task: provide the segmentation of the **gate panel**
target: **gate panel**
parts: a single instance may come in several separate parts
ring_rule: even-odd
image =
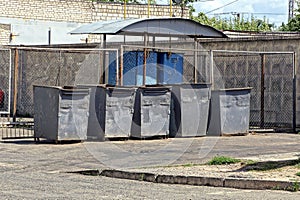
[[[265,56],[265,77],[264,84],[265,82],[264,101],[264,111],[265,121],[264,126],[269,127],[275,126],[279,128],[293,128],[293,70],[294,72],[293,59],[292,54],[287,54],[275,55],[269,54]]]
[[[0,49],[0,114],[9,114],[10,110],[10,106],[11,84],[11,50],[5,49]]]
[[[295,117],[294,113],[296,109],[294,105],[295,100],[294,95],[295,88],[294,83],[294,52],[250,52],[228,51],[213,51],[213,57],[214,61],[213,80],[215,89],[230,88],[252,87],[250,105],[250,128],[272,128],[277,129],[281,128],[288,129],[295,129],[294,125]]]

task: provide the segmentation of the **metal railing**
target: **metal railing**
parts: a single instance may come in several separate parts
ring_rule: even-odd
[[[252,128],[282,128],[295,130],[297,118],[296,97],[296,68],[294,52],[260,52],[215,50],[211,51],[199,49],[175,48],[161,45],[158,47],[130,45],[120,45],[120,49],[115,49],[41,48],[21,47],[9,49],[0,49],[0,80],[5,92],[4,107],[0,110],[0,114],[5,114],[0,121],[2,135],[14,130],[21,132],[20,125],[25,126],[24,132],[30,132],[24,120],[17,120],[21,118],[31,118],[28,123],[32,128],[33,118],[33,85],[45,85],[60,86],[82,84],[91,84],[106,83],[124,85],[166,84],[170,83],[174,72],[179,73],[175,82],[194,83],[211,83],[214,89],[244,87],[252,87],[250,110],[250,124]],[[156,60],[163,59],[165,55],[171,62],[182,59],[181,66],[175,70],[166,63]],[[197,47],[193,42],[188,47]],[[133,76],[137,78],[129,79],[125,76]],[[13,117],[6,121],[6,116]]]
[[[0,114],[9,114],[10,110],[11,96],[11,80],[12,73],[11,75],[12,69],[12,53],[10,49],[0,49]]]
[[[8,53],[3,53],[4,50],[0,51],[0,56],[4,57],[0,62],[1,71],[0,72],[0,79],[5,87],[5,99],[4,106],[6,109],[0,110],[2,114],[0,118],[0,133],[3,138],[8,138],[33,137],[33,121],[34,113],[33,90],[33,85],[60,86],[83,84],[97,84],[107,82],[108,76],[105,72],[108,70],[109,62],[109,56],[119,65],[118,49],[107,49],[67,48],[47,48],[25,47],[18,47],[7,50]],[[25,122],[24,119],[30,119]]]
[[[250,126],[253,128],[261,128],[286,129],[295,130],[296,126],[296,79],[295,56],[295,52],[260,52],[238,51],[225,51],[213,51],[214,69],[214,86],[216,89],[221,88],[252,87],[250,107]]]
[[[34,122],[32,121],[22,121],[14,122],[9,121],[5,122],[0,122],[0,131],[2,140],[13,139],[19,139],[30,138],[34,138]]]

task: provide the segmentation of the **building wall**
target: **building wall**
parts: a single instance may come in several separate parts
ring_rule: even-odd
[[[1,0],[0,9],[0,24],[11,24],[11,33],[5,28],[0,28],[0,34],[1,36],[0,45],[43,45],[48,44],[48,30],[51,29],[51,44],[66,44],[90,42],[99,42],[99,36],[93,37],[81,35],[71,35],[68,33],[83,24],[104,20],[109,20],[129,18],[148,18],[148,5],[134,4],[126,4],[126,16],[124,13],[124,4],[118,3],[113,3],[97,2],[94,0]],[[166,17],[170,16],[170,7],[167,5],[150,5],[149,10],[149,17]],[[181,7],[173,6],[172,13],[177,17],[181,17],[182,13]],[[187,18],[189,15],[188,9],[183,9],[183,17]],[[10,33],[16,37],[9,38]]]
[[[0,44],[4,45],[8,45],[10,41],[11,25],[4,24],[0,24]]]
[[[119,3],[100,3],[90,0],[1,0],[0,9],[0,17],[18,18],[25,19],[30,19],[52,21],[65,22],[88,23],[101,20],[108,20],[124,18],[124,5]],[[126,9],[126,18],[146,18],[148,15],[148,6],[146,5],[127,4]],[[150,17],[157,16],[170,16],[170,10],[169,6],[150,5]],[[181,8],[177,6],[173,6],[173,12],[176,17],[181,17]],[[183,16],[188,18],[188,10],[185,8]]]

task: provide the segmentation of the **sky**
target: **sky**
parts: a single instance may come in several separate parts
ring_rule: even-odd
[[[288,17],[288,4],[289,0],[199,0],[193,4],[197,14],[199,12],[207,13],[208,17],[219,16],[225,18],[233,17],[232,13],[241,13],[245,19],[249,18],[250,19],[252,15],[258,19],[263,19],[265,15],[269,21],[272,25],[273,23],[277,26],[281,26],[282,22],[287,23]],[[166,0],[157,0],[157,2],[161,1],[162,2]],[[230,4],[226,6],[226,4]],[[214,9],[218,9],[214,11]],[[227,13],[229,14],[222,14]]]

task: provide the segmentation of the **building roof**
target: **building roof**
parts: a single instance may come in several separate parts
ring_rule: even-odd
[[[70,32],[72,34],[99,34],[122,35],[144,35],[145,33],[149,35],[160,36],[183,36],[209,38],[226,38],[227,36],[223,33],[209,26],[201,24],[195,21],[189,19],[177,18],[147,18],[143,19],[125,19],[105,21],[95,22],[90,24],[84,25]]]

